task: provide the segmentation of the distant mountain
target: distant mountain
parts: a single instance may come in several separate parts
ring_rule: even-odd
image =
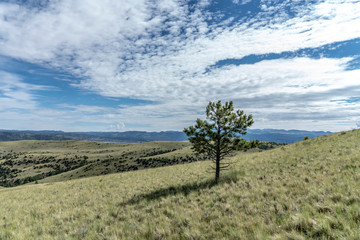
[[[130,143],[134,143],[156,141],[183,141],[187,140],[187,136],[183,132],[177,131],[148,132],[142,131],[112,132],[74,132],[52,131],[28,131],[6,130],[0,130],[0,141],[36,140],[73,140],[92,141],[107,142]],[[274,129],[249,129],[247,135],[243,137],[247,140],[257,140],[269,142],[286,143],[288,144],[303,140],[306,135],[310,138],[328,134],[332,132],[316,131],[288,130]]]
[[[51,131],[28,131],[6,130],[0,130],[0,141],[7,141],[30,140],[75,140],[92,141],[107,142],[130,143],[146,142],[155,141],[183,141],[188,140],[186,136],[183,132],[177,131],[152,132],[138,131],[116,132],[73,132]]]
[[[326,131],[315,131],[293,130],[271,129],[249,129],[248,134],[244,136],[244,139],[249,140],[257,140],[269,142],[284,143],[289,144],[297,142],[303,140],[305,136],[312,138],[324,135],[332,134],[332,132]]]

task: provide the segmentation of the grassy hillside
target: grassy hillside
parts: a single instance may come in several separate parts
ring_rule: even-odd
[[[220,185],[212,186],[213,174],[207,173],[208,161],[94,177],[55,183],[49,183],[0,189],[0,211],[3,216],[0,220],[0,239],[360,239],[360,131],[354,131],[316,138],[268,151],[238,155],[234,157],[235,163],[232,170],[223,175]]]
[[[132,144],[130,148],[124,149],[110,156],[102,158],[97,158],[97,160],[78,168],[56,175],[48,177],[38,181],[40,183],[56,182],[93,176],[97,176],[120,172],[124,172],[165,166],[192,162],[204,159],[203,158],[195,155],[190,148],[189,143],[181,142],[152,142],[150,143]]]
[[[59,181],[106,174],[111,173],[135,170],[151,167],[155,167],[199,160],[194,158],[192,153],[189,149],[189,143],[185,142],[157,142],[134,144],[124,144],[70,141],[19,141],[15,142],[0,142],[0,185],[7,186],[11,186],[18,185],[37,180],[42,182]],[[151,156],[167,153],[171,156],[171,152],[175,152],[185,148],[182,152],[190,154],[190,155],[176,163],[174,156],[167,161],[157,161],[150,164],[141,162],[138,160]]]
[[[15,142],[0,142],[0,186],[14,186],[34,182],[40,183],[61,181],[86,177],[104,175],[112,173],[130,171],[186,163],[202,160],[205,158],[195,155],[192,151],[188,142],[167,142],[163,141],[132,144],[104,143],[77,141],[19,141]],[[276,147],[280,144],[268,143],[261,143],[259,150],[264,150],[270,148]]]

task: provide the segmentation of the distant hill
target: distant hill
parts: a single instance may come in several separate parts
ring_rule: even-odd
[[[51,131],[28,131],[6,130],[0,130],[0,141],[8,141],[31,140],[69,140],[92,141],[104,142],[125,143],[134,143],[156,141],[183,141],[187,139],[184,133],[175,131],[157,132],[134,131],[120,132],[73,132]]]
[[[187,140],[187,136],[182,131],[172,131],[152,132],[138,131],[116,132],[74,132],[52,131],[28,131],[6,130],[0,130],[0,141],[38,140],[69,140],[92,141],[104,142],[125,143],[135,143],[155,141],[183,141]],[[300,141],[306,136],[312,138],[323,135],[331,134],[331,132],[317,131],[286,130],[277,129],[249,129],[247,134],[244,138],[247,140],[257,140],[269,142],[284,143],[288,144]]]
[[[332,134],[332,132],[326,131],[315,131],[293,130],[271,129],[249,129],[248,134],[244,136],[244,139],[249,140],[258,140],[268,142],[284,143],[289,144],[297,142],[303,140],[306,135],[310,138],[314,138],[319,136]]]

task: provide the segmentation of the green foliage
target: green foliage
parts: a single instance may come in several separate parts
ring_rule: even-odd
[[[258,148],[260,150],[269,150],[274,149],[278,147],[286,145],[286,144],[281,143],[269,142],[260,142]]]
[[[228,167],[230,163],[219,162],[233,152],[241,150],[245,151],[251,148],[258,146],[259,142],[257,141],[246,141],[240,137],[247,134],[247,128],[251,126],[254,122],[251,114],[247,116],[242,110],[234,111],[233,102],[227,102],[223,106],[220,100],[216,103],[210,101],[206,109],[206,117],[209,121],[198,119],[197,118],[195,126],[190,126],[189,128],[185,128],[184,131],[189,138],[189,140],[192,144],[192,149],[199,154],[203,154],[214,160],[215,166],[215,181],[217,184],[219,176],[220,170]]]

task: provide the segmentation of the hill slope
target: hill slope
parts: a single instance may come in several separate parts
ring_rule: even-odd
[[[320,137],[264,152],[239,155],[234,157],[235,163],[232,170],[222,175],[222,182],[214,187],[211,182],[213,175],[205,172],[210,163],[205,161],[153,169],[122,173],[63,182],[32,185],[0,190],[0,211],[4,217],[0,219],[0,239],[237,239],[360,239],[360,184],[360,132],[356,130],[349,132]]]
[[[0,142],[0,186],[15,186],[25,184],[29,182],[52,182],[94,176],[104,175],[112,173],[121,172],[172,165],[204,160],[204,158],[193,153],[188,142],[151,142],[132,144],[104,143],[78,141],[17,141],[13,142]],[[279,144],[262,142],[257,150],[264,150],[271,148],[278,147]]]
[[[132,144],[99,143],[95,142],[75,141],[17,141],[13,142],[0,142],[0,185],[7,186],[19,185],[36,180],[47,181],[60,181],[85,177],[102,175],[111,173],[128,171],[194,161],[202,159],[195,157],[191,150],[189,142],[156,142]],[[184,157],[180,159],[174,156],[162,161],[157,161],[153,160],[150,164],[146,159],[149,156],[155,156],[167,153],[171,156],[173,152],[178,155],[180,151]]]

